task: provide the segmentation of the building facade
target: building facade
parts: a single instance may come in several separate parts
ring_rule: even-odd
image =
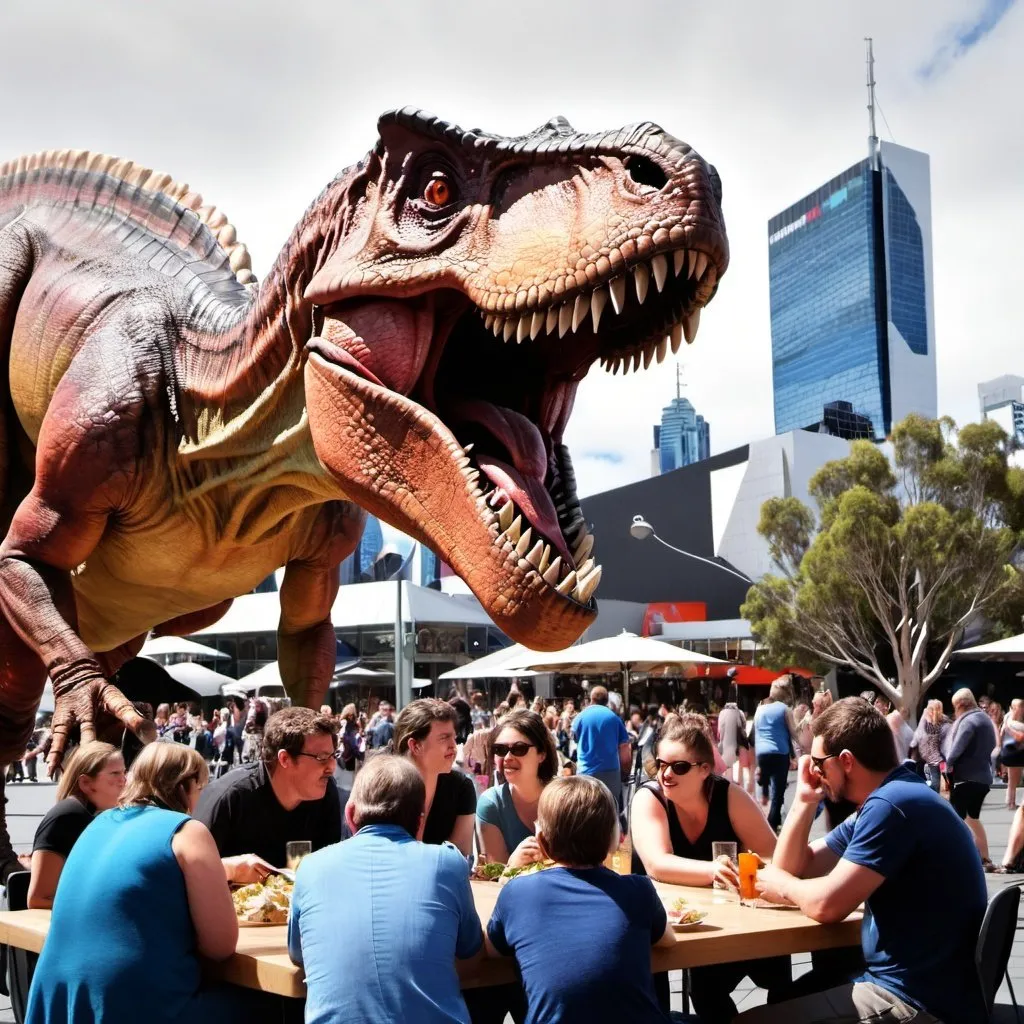
[[[983,382],[978,385],[979,400],[982,418],[995,420],[1017,445],[1024,446],[1024,377],[1013,375],[1004,375],[989,381]]]
[[[850,425],[862,437],[867,421],[875,438],[885,438],[893,424],[914,411],[935,418],[937,410],[932,267],[929,156],[889,143],[881,143],[876,167],[871,158],[860,161],[768,222],[775,428],[779,434],[829,421]]]
[[[658,469],[662,474],[706,459],[710,456],[710,428],[703,416],[697,414],[692,404],[686,398],[677,397],[663,409],[661,424],[654,427],[654,438],[655,448],[658,452]]]

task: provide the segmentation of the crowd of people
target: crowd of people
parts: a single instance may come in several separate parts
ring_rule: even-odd
[[[714,854],[713,843],[733,843],[762,857],[759,885],[766,899],[794,904],[817,921],[837,921],[866,901],[863,949],[816,955],[812,973],[794,981],[789,958],[777,956],[691,969],[690,990],[695,1013],[707,1024],[736,1017],[732,993],[744,976],[768,991],[768,1004],[749,1021],[940,1019],[952,1024],[982,1019],[972,950],[985,905],[984,868],[992,868],[978,816],[995,771],[1005,771],[1017,787],[1023,765],[1005,740],[1024,738],[1024,704],[1016,701],[1001,722],[966,690],[955,693],[951,720],[931,701],[914,731],[873,693],[834,702],[826,690],[795,706],[791,681],[783,677],[750,717],[729,701],[714,719],[687,707],[624,708],[618,695],[594,685],[577,701],[529,701],[516,687],[492,710],[481,695],[413,701],[397,714],[385,701],[366,717],[351,703],[340,711],[235,703],[209,722],[184,705],[157,709],[162,741],[148,745],[127,769],[120,750],[100,742],[83,743],[67,758],[55,804],[39,824],[32,854],[29,906],[53,910],[50,935],[33,977],[27,1019],[33,1024],[135,1019],[142,1004],[153,1021],[253,1020],[272,1011],[265,994],[203,983],[200,960],[229,957],[239,934],[228,886],[263,880],[286,865],[286,844],[304,839],[312,850],[297,873],[288,932],[288,953],[306,972],[306,1021],[503,1021],[668,1020],[668,976],[651,976],[650,947],[676,941],[653,881],[738,889],[737,862]],[[519,868],[543,861],[549,868],[504,884],[489,921],[476,918],[470,875],[483,862]],[[516,959],[516,983],[461,992],[455,961],[487,956]],[[89,952],[99,905],[106,928],[101,962]],[[809,842],[811,825],[823,813],[830,829],[825,839]],[[791,809],[783,822],[783,798],[795,765],[797,782]],[[604,866],[625,849],[628,858],[621,874]],[[1019,811],[1017,855],[1024,857],[1024,810]],[[957,901],[927,900],[955,884]],[[158,1009],[146,997],[161,990]]]

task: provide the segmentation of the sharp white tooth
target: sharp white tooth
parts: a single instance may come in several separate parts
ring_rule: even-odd
[[[609,289],[612,305],[616,315],[621,313],[625,303],[625,292],[626,286],[625,277],[619,276],[609,283]]]
[[[634,281],[637,298],[641,305],[645,300],[648,288],[649,278],[649,272],[646,264],[639,264],[634,269]]]
[[[577,586],[576,599],[583,604],[587,604],[599,584],[602,574],[602,569],[599,565]]]
[[[594,332],[597,333],[600,319],[609,297],[609,293],[607,289],[603,288],[598,288],[593,293],[591,300],[590,309]]]
[[[545,315],[543,312],[538,310],[533,314],[530,329],[530,339],[534,340],[540,332],[544,325]]]
[[[544,544],[543,551],[540,558],[540,561],[537,565],[537,569],[542,575],[548,567],[550,559],[551,549],[549,544]]]
[[[510,500],[505,503],[499,512],[499,524],[502,531],[507,531],[511,525],[514,511],[514,503]]]
[[[688,260],[688,278],[693,278],[697,257],[697,253],[693,250],[689,250],[687,254]]]
[[[514,317],[509,317],[505,323],[503,334],[503,341],[508,342],[515,333],[517,325]]]
[[[545,332],[552,335],[558,323],[559,315],[558,307],[552,306],[547,311],[545,323]]]
[[[620,357],[616,357],[613,362],[612,367],[612,374],[614,375],[618,374],[619,371],[622,364],[622,360]]]
[[[484,320],[485,328],[489,330],[493,327],[494,322],[495,318],[494,314],[487,314]]]
[[[658,254],[652,259],[651,264],[655,280],[657,291],[660,293],[663,289],[667,276],[668,270],[667,259],[664,254]]]
[[[701,310],[698,308],[683,320],[683,330],[687,343],[691,344],[696,337],[699,326]]]
[[[586,298],[583,294],[578,294],[576,299],[572,317],[572,329],[574,333],[589,313],[590,305]]]
[[[677,353],[682,341],[683,333],[683,329],[682,325],[677,323],[672,328],[670,337],[672,353]]]
[[[521,343],[530,333],[532,316],[525,315],[520,318],[516,334],[517,343]]]
[[[655,352],[655,346],[652,344],[644,349],[643,354],[643,367],[645,370],[649,368]]]
[[[560,338],[564,336],[572,325],[573,315],[572,306],[567,302],[562,304],[559,310],[559,328],[558,333]]]
[[[559,593],[565,596],[569,596],[575,588],[577,580],[577,575],[575,571],[571,571],[566,577],[556,588]]]
[[[641,366],[642,358],[641,352],[637,351],[632,354],[632,366],[631,368],[632,372],[637,372]]]
[[[678,249],[673,254],[673,265],[674,273],[677,277],[680,273],[686,260],[686,250]]]
[[[594,544],[594,539],[593,535],[586,533],[573,552],[574,561],[578,564],[589,556]]]
[[[516,546],[516,553],[522,558],[530,548],[530,542],[532,538],[532,528],[528,527],[520,538]]]
[[[539,569],[541,563],[545,545],[542,540],[538,540],[531,550],[527,553],[525,557],[534,567]]]
[[[460,469],[464,470],[471,465],[469,458],[463,455],[458,458],[456,462]]]
[[[497,337],[501,334],[504,322],[502,317],[498,316],[495,316],[493,326],[492,328],[494,336]]]
[[[703,253],[699,253],[697,257],[695,275],[697,280],[700,281],[703,277],[708,264],[707,256]]]
[[[562,563],[561,557],[559,555],[543,573],[543,578],[545,582],[552,586],[556,585],[560,575]]]
[[[667,353],[670,341],[669,336],[666,335],[657,342],[657,363],[661,364]]]
[[[507,529],[506,532],[507,537],[514,545],[518,543],[520,537],[520,533],[522,522],[522,516],[517,516]]]
[[[592,558],[586,558],[577,570],[578,579],[582,580],[593,570],[595,563]]]
[[[470,444],[466,445],[463,449],[463,454],[468,455],[475,446],[475,443],[471,442]]]

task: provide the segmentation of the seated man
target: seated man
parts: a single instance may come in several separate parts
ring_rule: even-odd
[[[865,901],[862,942],[866,971],[853,981],[827,991],[740,1014],[743,1024],[843,1021],[942,1021],[946,1024],[970,1024],[986,1019],[974,962],[974,950],[987,901],[984,873],[970,833],[951,806],[914,773],[897,763],[893,734],[883,715],[860,698],[847,698],[832,705],[812,722],[812,755],[801,758],[797,793],[776,847],[773,864],[760,872],[759,886],[766,899],[796,903],[806,915],[820,922],[839,922]],[[820,840],[808,845],[810,829],[821,797],[852,800],[860,810]]]
[[[452,844],[426,845],[415,840],[425,813],[425,785],[414,765],[402,756],[378,755],[357,774],[345,815],[354,838],[305,858],[297,875],[288,930],[289,953],[293,962],[304,968],[307,988],[305,1019],[308,1024],[377,1024],[382,1021],[414,1021],[418,1024],[470,1022],[455,966],[455,957],[468,958],[479,953],[484,939],[473,901],[467,861]]]
[[[265,725],[261,760],[233,770],[209,784],[200,797],[194,816],[210,829],[223,860],[228,881],[243,884],[263,879],[275,868],[286,867],[286,844],[291,841],[309,840],[314,851],[341,841],[341,804],[333,778],[337,726],[332,719],[308,708],[288,707],[270,716]]]

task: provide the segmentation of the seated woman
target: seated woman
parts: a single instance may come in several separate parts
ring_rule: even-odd
[[[395,752],[410,759],[422,776],[426,787],[426,814],[421,838],[424,843],[435,844],[450,841],[468,858],[472,856],[473,838],[476,804],[476,789],[472,779],[460,772],[452,772],[457,749],[456,740],[457,712],[449,703],[435,698],[413,700],[399,714],[394,726],[393,747]]]
[[[700,886],[718,883],[738,891],[737,867],[730,861],[712,859],[712,842],[736,842],[738,851],[750,850],[768,859],[774,851],[777,838],[754,799],[736,784],[712,772],[714,750],[706,730],[693,716],[670,715],[665,721],[655,751],[654,780],[644,783],[634,796],[631,809],[631,829],[634,871],[664,882]],[[707,1024],[731,1021],[738,1011],[730,995],[744,975],[768,990],[770,1002],[782,997],[792,978],[788,956],[691,969],[691,996],[695,1013]],[[668,1006],[667,974],[656,979],[663,1008]]]
[[[676,939],[656,890],[648,878],[617,874],[604,867],[602,861],[618,844],[618,813],[609,790],[595,777],[578,776],[551,780],[540,797],[537,840],[542,853],[556,865],[541,872],[511,879],[500,891],[486,933],[489,953],[516,957],[527,997],[529,1022],[628,1021],[632,1024],[668,1024],[668,1015],[659,1008],[651,977],[651,945],[672,945]]]
[[[231,986],[203,989],[200,957],[222,960],[235,953],[238,926],[217,848],[206,826],[188,817],[209,774],[203,757],[184,744],[154,742],[147,746],[135,761],[118,808],[99,814],[82,834],[66,860],[55,900],[50,930],[33,977],[26,1014],[26,1024],[57,1024],[144,1020],[149,1024],[213,1024],[259,1018],[262,994]]]
[[[109,743],[93,741],[78,746],[65,763],[56,794],[56,802],[43,817],[36,831],[33,843],[31,875],[27,899],[29,909],[50,909],[64,865],[76,842],[97,813],[115,808],[124,787],[126,776],[124,760],[120,751]]]
[[[487,863],[499,862],[520,868],[543,858],[535,836],[538,803],[545,786],[554,776],[558,767],[557,752],[550,732],[538,713],[520,709],[509,713],[496,728],[492,748],[498,769],[506,781],[489,789],[480,797],[476,810],[478,846]]]

